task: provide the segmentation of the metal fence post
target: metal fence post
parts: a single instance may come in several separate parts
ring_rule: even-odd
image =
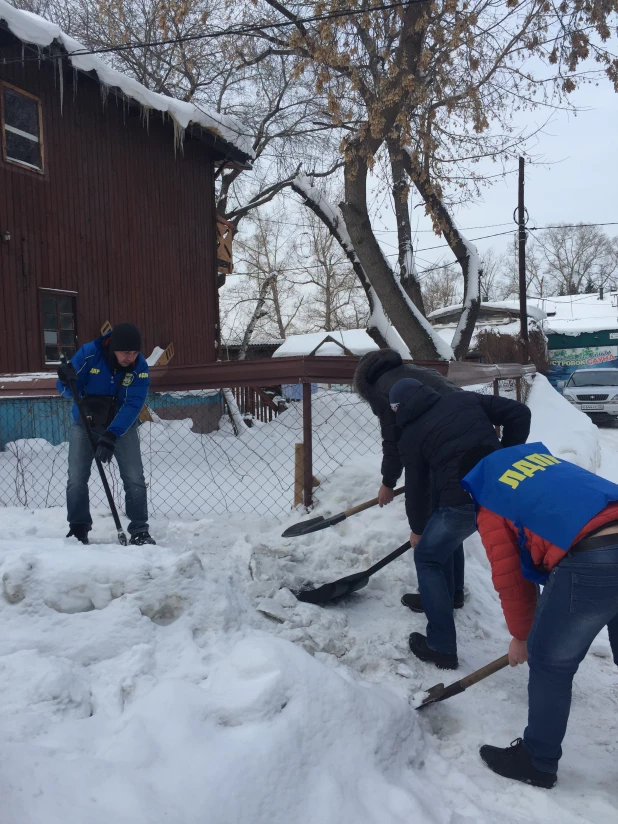
[[[312,468],[312,408],[311,383],[303,382],[303,442],[304,464],[303,468],[304,502],[305,507],[310,507],[312,503],[313,475]]]
[[[494,377],[493,384],[493,393],[496,397],[500,395],[499,384],[499,379]],[[501,429],[499,426],[495,426],[496,435],[499,439],[501,436]]]

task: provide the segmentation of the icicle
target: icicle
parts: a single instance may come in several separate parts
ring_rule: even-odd
[[[61,117],[63,113],[64,85],[63,62],[62,56],[57,57],[60,88],[60,103]]]
[[[184,151],[184,140],[185,130],[173,117],[174,135],[174,149],[175,155],[178,148],[182,154]]]
[[[109,90],[109,86],[104,83],[103,81],[99,80],[100,86],[100,92],[102,104],[102,107],[105,109],[108,100]]]
[[[38,67],[40,71],[41,65],[41,54],[42,50],[40,46],[37,46],[38,63]]]
[[[22,42],[22,66],[23,68],[25,57],[25,44],[26,43]]]
[[[145,106],[140,104],[142,120],[143,125],[145,125],[147,133],[149,133],[150,107]]]

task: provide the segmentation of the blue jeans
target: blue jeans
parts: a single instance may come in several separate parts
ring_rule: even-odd
[[[453,613],[453,597],[455,590],[455,554],[461,550],[463,556],[462,542],[476,530],[475,509],[473,503],[456,507],[439,507],[431,517],[414,552],[414,557],[420,594],[427,621],[427,641],[430,648],[441,653],[452,654],[457,653],[456,634]],[[463,576],[463,564],[459,565]]]
[[[454,588],[455,592],[462,591],[464,590],[465,566],[465,559],[463,543],[458,546],[453,555],[454,571]]]
[[[116,441],[114,455],[117,461],[125,492],[125,510],[130,520],[128,531],[132,535],[148,530],[147,491],[144,476],[137,430],[139,426],[135,425]],[[74,423],[70,426],[69,439],[67,498],[67,518],[70,524],[84,524],[92,528],[92,519],[90,514],[88,485],[93,459],[93,454],[82,424]],[[95,444],[100,433],[93,432]]]
[[[524,746],[531,756],[534,766],[547,772],[556,773],[562,752],[561,745],[565,735],[570,711],[573,677],[597,634],[607,625],[614,661],[618,666],[618,542],[610,547],[566,556],[553,570],[539,600],[532,629],[528,639],[529,667],[529,704],[528,723],[523,738]]]

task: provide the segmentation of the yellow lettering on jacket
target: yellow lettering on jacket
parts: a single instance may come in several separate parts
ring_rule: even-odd
[[[518,488],[519,482],[525,480],[526,476],[511,469],[505,472],[498,480],[514,488]]]
[[[545,468],[534,464],[525,459],[517,461],[513,464],[514,468],[520,471],[527,477],[532,477],[536,471],[545,471]]]
[[[535,453],[514,463],[513,468],[508,470],[499,478],[499,482],[504,483],[514,489],[518,487],[520,483],[528,477],[533,477],[536,471],[544,471],[547,467],[562,463],[552,455]]]
[[[91,374],[98,374],[100,373],[100,369],[96,368],[91,368],[90,371]]]
[[[149,377],[149,373],[147,372],[143,372],[138,374],[138,378],[140,379],[144,379]]]

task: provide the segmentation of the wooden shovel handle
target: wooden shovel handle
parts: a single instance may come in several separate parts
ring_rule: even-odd
[[[346,518],[352,515],[356,514],[374,506],[379,503],[377,497],[364,503],[358,505],[349,509],[344,512]],[[405,491],[405,487],[401,487],[394,490],[394,495],[397,496]]]
[[[499,658],[481,668],[460,680],[460,685],[465,689],[506,667],[509,663],[509,658],[507,653]]]

